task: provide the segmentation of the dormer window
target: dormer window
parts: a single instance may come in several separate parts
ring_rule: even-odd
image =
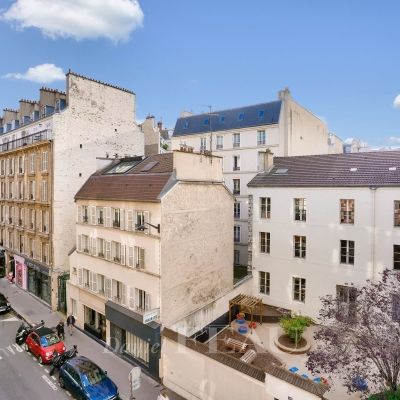
[[[219,119],[219,121],[222,125],[225,121],[225,116],[221,115]]]
[[[183,127],[184,129],[188,129],[189,125],[189,121],[185,121]]]
[[[210,124],[210,119],[209,118],[205,118],[203,122],[204,125],[207,126]]]
[[[259,110],[258,113],[258,117],[259,119],[263,119],[265,115],[265,111],[263,110]]]
[[[244,112],[240,112],[238,115],[237,119],[239,120],[237,121],[243,121],[244,119],[244,114],[245,116]]]

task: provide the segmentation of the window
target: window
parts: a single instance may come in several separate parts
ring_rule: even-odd
[[[145,340],[138,337],[127,331],[126,332],[126,344],[125,351],[143,363],[147,365],[149,364],[150,344]]]
[[[84,223],[88,223],[89,221],[89,207],[87,206],[82,206],[82,220]]]
[[[260,252],[263,253],[269,254],[270,252],[270,233],[268,232],[260,232]]]
[[[200,139],[200,151],[205,151],[207,147],[207,138],[203,137],[201,138]]]
[[[44,233],[48,233],[49,229],[49,211],[43,211],[42,214],[42,232]]]
[[[126,286],[121,282],[113,279],[112,282],[112,295],[113,299],[115,302],[125,304],[126,302]]]
[[[89,237],[86,235],[81,235],[81,247],[83,252],[88,253],[89,253]]]
[[[265,111],[263,110],[259,110],[258,113],[258,118],[260,119],[264,118],[265,114]]]
[[[265,130],[261,130],[257,131],[257,145],[265,145],[266,139]]]
[[[236,265],[240,265],[240,251],[238,250],[234,250],[234,264]]]
[[[13,197],[13,187],[14,183],[13,182],[9,182],[9,198],[12,199]]]
[[[340,248],[341,246],[340,253],[340,262],[344,264],[349,264],[354,265],[354,259],[355,243],[354,241],[346,240],[341,240],[340,243]]]
[[[29,182],[30,194],[30,200],[35,200],[35,181],[31,181]]]
[[[222,125],[225,121],[225,116],[223,115],[222,114],[219,118],[219,121]]]
[[[244,119],[244,114],[245,116],[244,112],[240,112],[239,114],[238,112],[238,118],[237,116],[238,121],[243,121]]]
[[[396,200],[395,202],[394,200],[394,226],[400,226],[400,200]]]
[[[30,155],[30,167],[29,172],[31,173],[35,173],[36,167],[36,160],[35,153],[34,153]]]
[[[234,155],[233,158],[233,171],[240,171],[240,156],[238,155]]]
[[[340,221],[341,223],[354,224],[354,199],[341,199],[340,202]]]
[[[135,246],[135,268],[139,268],[143,269],[145,266],[145,249],[137,246]]]
[[[304,236],[296,236],[298,235],[294,236],[294,257],[299,258],[305,258],[306,256],[306,237]]]
[[[150,295],[143,290],[135,288],[135,299],[136,309],[140,311],[146,311],[150,309]]]
[[[99,294],[103,295],[104,297],[105,293],[105,276],[101,274],[97,274],[97,287]]]
[[[18,173],[20,174],[24,173],[24,158],[23,156],[19,156],[18,159]]]
[[[42,184],[42,202],[47,202],[48,200],[48,185],[47,181],[43,181]]]
[[[46,151],[47,152],[42,152],[42,161],[41,170],[44,172],[48,171],[48,152]]]
[[[394,245],[394,261],[393,268],[396,270],[400,270],[400,245]]]
[[[219,136],[221,135],[217,136],[216,149],[223,149],[223,136]]]
[[[14,158],[10,158],[9,161],[9,174],[12,175],[14,174]]]
[[[204,119],[203,122],[204,126],[208,126],[210,124],[210,120],[208,117]]]
[[[240,179],[233,179],[233,194],[240,195]]]
[[[6,160],[2,159],[0,165],[1,165],[0,169],[1,171],[1,175],[4,176],[5,174],[5,161]]]
[[[269,197],[261,197],[260,200],[260,218],[265,218],[269,219],[270,218],[271,204],[271,198]]]
[[[240,147],[240,133],[236,133],[234,134],[233,135],[233,147]]]
[[[76,300],[71,298],[71,314],[76,317],[77,315],[77,305]]]
[[[42,246],[42,262],[48,264],[49,262],[49,244],[47,243],[43,243]]]
[[[112,209],[113,223],[113,227],[118,228],[120,228],[120,209],[114,208]]]
[[[294,217],[295,221],[306,221],[306,199],[304,198],[295,198],[294,201]]]
[[[239,243],[241,240],[241,227],[239,226],[234,226],[234,242]]]
[[[305,301],[306,287],[306,279],[301,278],[293,277],[293,300],[302,302],[304,303]]]
[[[345,317],[354,316],[356,311],[357,288],[343,285],[337,285],[336,288],[337,301],[338,315],[339,319]]]
[[[102,238],[98,238],[97,241],[97,256],[101,258],[104,258],[105,256],[105,240]]]
[[[147,211],[137,211],[136,213],[136,217],[135,230],[143,231],[147,230],[148,231],[149,226],[145,223],[148,222],[149,222],[149,212]]]
[[[270,274],[269,272],[259,271],[259,292],[263,294],[269,295],[270,293]]]
[[[97,224],[99,225],[103,225],[104,223],[104,208],[102,207],[96,207],[97,219]]]
[[[241,206],[240,202],[235,202],[234,205],[234,218],[236,219],[240,219],[241,211]]]
[[[185,121],[183,127],[185,129],[187,129],[189,126],[189,121]]]
[[[114,262],[121,262],[121,243],[113,241],[111,243],[112,258]]]

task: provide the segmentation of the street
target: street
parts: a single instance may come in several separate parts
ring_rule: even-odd
[[[59,387],[57,376],[49,377],[49,366],[39,364],[33,356],[25,351],[19,346],[15,344],[15,334],[21,321],[12,314],[8,313],[0,316],[0,400],[19,400],[27,398],[34,399],[51,399],[58,400],[70,398],[67,393]]]

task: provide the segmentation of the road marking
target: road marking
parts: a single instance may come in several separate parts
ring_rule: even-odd
[[[7,350],[12,354],[15,355],[15,353],[11,346],[7,346]]]
[[[10,318],[0,319],[0,322],[11,322],[20,321],[15,317],[8,317]]]
[[[49,374],[49,370],[45,368],[45,372]]]
[[[57,391],[58,389],[56,385],[46,376],[48,375],[42,375],[42,379],[54,390],[52,391]]]
[[[41,368],[42,366],[43,368],[43,365],[39,363],[39,360],[38,363]]]
[[[56,381],[56,377],[54,376],[50,377],[55,381]]]
[[[66,391],[67,395],[71,397],[71,393],[68,391]]]
[[[23,350],[19,345],[14,343],[14,344],[11,345],[19,352],[23,352]]]

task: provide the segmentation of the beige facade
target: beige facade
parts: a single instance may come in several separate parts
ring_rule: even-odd
[[[328,132],[327,124],[303,106],[294,101],[288,89],[279,92],[280,109],[276,119],[268,122],[253,115],[251,122],[246,122],[247,115],[265,110],[266,117],[269,113],[268,103],[230,110],[214,111],[211,117],[211,127],[200,122],[197,127],[198,132],[186,134],[184,129],[175,130],[172,140],[172,150],[178,149],[183,145],[191,147],[196,151],[207,150],[223,158],[223,170],[225,183],[237,199],[233,212],[235,223],[235,249],[234,264],[247,267],[248,261],[248,217],[249,209],[247,185],[254,176],[269,167],[265,162],[265,152],[270,151],[275,156],[286,156],[339,153],[343,152],[342,142],[340,138]],[[180,120],[187,121],[190,130],[191,120],[200,116],[184,114]],[[223,124],[216,121],[226,115],[226,127],[222,128]],[[237,120],[243,110],[243,121],[239,124]],[[203,119],[208,119],[207,114],[203,114]],[[241,127],[230,128],[231,124]]]
[[[7,271],[11,269],[10,259],[14,258],[16,263],[15,271],[23,270],[23,278],[17,276],[17,283],[51,305],[53,309],[65,310],[65,280],[59,281],[69,271],[68,254],[75,244],[75,214],[74,195],[88,177],[96,170],[97,162],[96,157],[111,158],[116,154],[143,155],[143,136],[135,122],[135,94],[129,91],[70,72],[66,76],[66,93],[46,88],[41,88],[39,101],[21,100],[17,110],[6,109],[0,121],[0,160],[8,168],[14,162],[15,173],[2,175],[0,179],[6,189],[3,200],[5,224],[2,238],[7,257]],[[21,167],[25,172],[19,173]]]
[[[96,200],[85,194],[85,185],[77,195],[77,250],[70,257],[71,279],[68,283],[68,310],[76,315],[78,327],[97,333],[112,346],[117,325],[109,317],[110,308],[117,309],[139,323],[137,328],[123,329],[124,341],[133,335],[140,339],[148,327],[145,322],[148,315],[154,313],[152,327],[159,332],[161,327],[180,323],[227,294],[233,289],[233,273],[232,269],[233,245],[232,238],[233,222],[230,211],[234,200],[222,181],[222,160],[218,157],[178,152],[169,154],[162,155],[171,166],[169,172],[159,172],[160,177],[167,174],[166,183],[152,200],[127,200],[122,193],[125,183],[115,188],[113,199],[105,199],[99,193]],[[144,186],[136,187],[136,182],[144,176],[155,181],[159,178],[156,172],[141,172],[162,158],[151,156],[138,163],[137,171],[125,175],[127,184],[136,189],[138,198],[146,190]],[[146,359],[146,354],[129,354],[154,373],[158,370],[158,360]],[[201,328],[213,320],[205,320]],[[90,179],[87,185],[90,191]]]

